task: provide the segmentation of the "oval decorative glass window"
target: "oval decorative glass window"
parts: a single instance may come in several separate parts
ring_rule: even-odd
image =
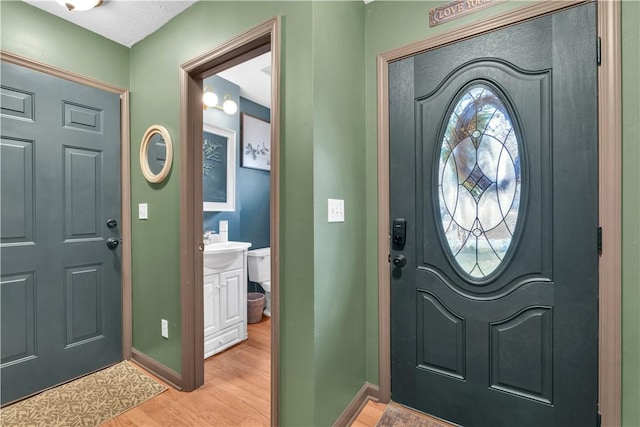
[[[440,214],[445,237],[454,260],[463,271],[473,279],[482,279],[490,275],[500,266],[511,245],[518,217],[521,186],[521,168],[519,143],[511,118],[504,102],[494,89],[484,84],[476,84],[467,88],[456,100],[443,135],[440,156],[438,185]]]

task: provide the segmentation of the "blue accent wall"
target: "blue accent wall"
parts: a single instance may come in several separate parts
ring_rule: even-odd
[[[252,243],[252,249],[270,247],[270,171],[240,167],[238,170],[236,187],[238,200],[242,208],[240,212],[240,241],[248,241]],[[249,114],[270,123],[270,109],[241,97],[240,102],[240,112]],[[239,151],[238,160],[242,156]],[[239,140],[239,150],[242,148]]]
[[[225,220],[229,221],[229,240],[251,242],[251,249],[269,247],[270,243],[270,172],[261,170],[240,167],[241,151],[240,113],[246,113],[266,121],[270,122],[270,109],[239,96],[239,90],[238,86],[218,76],[213,76],[204,80],[204,86],[210,86],[217,95],[221,104],[225,94],[229,94],[234,101],[239,104],[239,112],[233,115],[228,115],[221,110],[214,108],[209,108],[205,113],[204,122],[236,131],[236,206],[234,212],[203,212],[203,231],[219,231],[219,220]],[[209,191],[205,188],[205,194]]]

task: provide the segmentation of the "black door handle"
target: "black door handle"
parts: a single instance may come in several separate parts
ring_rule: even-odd
[[[397,267],[401,268],[405,266],[407,261],[406,257],[402,254],[397,254],[393,259],[393,264]]]
[[[117,227],[118,223],[117,224],[117,220],[113,219],[109,219],[106,224],[108,228],[112,229]]]
[[[106,242],[107,247],[111,250],[114,250],[119,246],[120,242],[116,239],[112,238],[108,238]]]

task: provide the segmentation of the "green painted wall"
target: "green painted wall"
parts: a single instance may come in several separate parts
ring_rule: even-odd
[[[156,123],[166,126],[174,140],[174,163],[171,175],[160,187],[146,184],[137,168],[132,171],[132,202],[134,207],[141,202],[149,202],[149,221],[143,221],[133,218],[133,339],[135,348],[180,372],[179,219],[179,148],[182,142],[179,137],[179,64],[210,50],[226,40],[277,15],[282,15],[281,184],[281,275],[281,415],[282,425],[313,425],[314,404],[313,395],[314,355],[313,296],[313,214],[312,49],[312,4],[308,2],[199,2],[131,49],[132,123],[132,164],[137,164],[140,139],[148,126]],[[169,340],[160,337],[160,317],[170,321]]]
[[[623,191],[623,246],[622,273],[623,287],[622,291],[623,303],[622,323],[623,340],[622,356],[623,400],[622,409],[623,427],[640,427],[640,309],[640,237],[640,169],[638,165],[640,161],[640,85],[638,77],[640,73],[640,1],[623,1],[622,6],[622,59],[623,151],[622,179]]]
[[[1,48],[6,51],[44,63],[51,65],[127,89],[129,88],[129,49],[105,38],[20,1],[0,1]]]
[[[174,155],[179,155],[179,64],[211,49],[225,40],[276,15],[282,15],[282,50],[281,239],[281,419],[283,425],[331,425],[357,392],[365,380],[365,341],[364,224],[365,208],[364,153],[364,5],[359,2],[201,2],[193,6],[155,33],[133,47],[131,56],[132,118],[132,162],[137,165],[139,140],[147,127],[155,122],[167,126],[175,143]],[[134,206],[142,202],[149,202],[149,221],[133,220],[133,270],[134,348],[176,370],[180,370],[179,269],[179,162],[177,158],[169,178],[162,186],[148,185],[136,168],[132,172],[132,201]],[[348,220],[342,224],[327,224],[326,201],[329,197],[346,199]],[[170,339],[161,339],[158,326],[161,317],[170,321]]]
[[[383,52],[525,5],[520,1],[511,1],[431,29],[427,26],[428,9],[445,2],[392,1],[377,1],[366,6],[359,2],[199,2],[130,50],[22,2],[0,1],[1,49],[132,90],[131,105],[132,204],[149,203],[149,221],[132,218],[133,260],[134,348],[180,372],[179,267],[179,65],[241,32],[276,15],[282,15],[281,202],[281,366],[281,416],[283,425],[327,425],[333,422],[365,380],[378,383],[377,298],[377,212],[376,55]],[[625,426],[640,426],[640,287],[640,223],[639,174],[637,164],[640,159],[640,88],[637,77],[640,73],[640,2],[623,1],[623,17],[623,422]],[[166,126],[174,139],[174,166],[168,179],[162,185],[149,185],[140,175],[138,153],[141,136],[151,123]],[[343,198],[346,206],[346,223],[326,223],[326,198]],[[170,339],[162,339],[159,333],[159,318],[170,320]]]
[[[315,411],[314,426],[327,426],[333,423],[365,382],[365,294],[365,209],[364,80],[364,4],[360,2],[313,2],[313,96],[314,244],[315,346]],[[345,201],[345,223],[327,223],[327,198],[341,199]]]

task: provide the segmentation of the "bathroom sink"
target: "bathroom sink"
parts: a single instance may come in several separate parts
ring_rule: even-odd
[[[228,241],[230,242],[218,243],[214,243],[205,245],[203,261],[204,265],[205,274],[209,274],[231,269],[243,267],[243,252],[251,246],[252,243],[244,242]]]
[[[251,243],[247,242],[228,241],[223,243],[214,243],[205,245],[204,254],[217,254],[233,252],[237,251],[241,251],[247,249],[251,246]]]

